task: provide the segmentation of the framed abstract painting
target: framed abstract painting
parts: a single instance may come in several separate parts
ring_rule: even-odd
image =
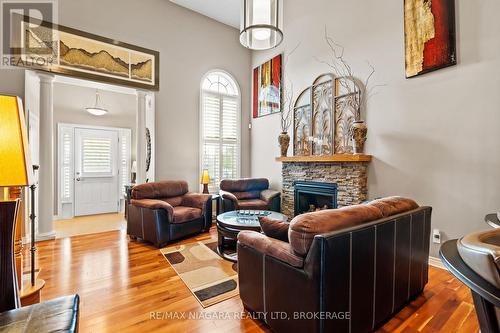
[[[455,0],[404,0],[405,38],[405,47],[406,77],[409,78],[413,77],[446,67],[456,65],[456,40],[455,17]]]
[[[282,56],[281,53],[253,70],[253,118],[255,118],[280,112],[281,111],[282,69]]]

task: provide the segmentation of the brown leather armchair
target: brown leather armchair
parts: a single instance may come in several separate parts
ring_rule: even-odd
[[[269,180],[262,178],[245,178],[247,179],[231,180],[222,180],[220,184],[220,193],[222,206],[221,209],[224,212],[243,209],[244,210],[270,210],[280,212],[281,204],[280,191],[269,190]]]
[[[238,237],[238,270],[240,295],[245,309],[258,315],[276,332],[369,332],[377,328],[422,291],[428,280],[428,266],[431,213],[431,207],[419,207],[413,200],[393,197],[373,201],[367,204],[303,214],[291,220],[288,232],[289,242],[274,239],[254,231],[241,231]]]
[[[130,203],[128,207],[127,222],[127,234],[134,238],[139,238],[151,242],[157,247],[161,247],[170,241],[182,238],[192,234],[209,231],[212,223],[212,206],[211,195],[191,193],[188,190],[188,184],[184,181],[167,180],[156,182],[148,183],[135,186],[132,190]]]

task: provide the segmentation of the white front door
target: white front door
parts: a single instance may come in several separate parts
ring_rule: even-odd
[[[119,211],[118,165],[118,132],[111,130],[91,129],[75,128],[75,184],[74,188],[75,200],[75,216],[98,214],[115,212]]]

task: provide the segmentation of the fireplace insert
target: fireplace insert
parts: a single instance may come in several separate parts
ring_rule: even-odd
[[[305,213],[320,210],[337,208],[337,184],[333,183],[297,181],[294,184],[294,212],[295,216]]]

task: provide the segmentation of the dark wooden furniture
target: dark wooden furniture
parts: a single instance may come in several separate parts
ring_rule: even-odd
[[[500,308],[500,290],[488,282],[469,267],[460,256],[457,245],[457,240],[451,240],[444,243],[440,249],[439,255],[446,268],[458,279],[464,284],[470,288],[481,330],[484,333],[496,333],[500,332],[499,322],[496,314]]]
[[[13,201],[0,201],[0,313],[0,332],[35,332],[39,333],[52,332],[78,332],[79,299],[78,295],[68,296],[55,299],[45,302],[28,306],[22,307],[19,296],[14,259],[14,246],[13,242],[15,230],[15,220],[17,215],[17,211],[19,200]]]
[[[211,194],[212,196],[212,201],[215,201],[216,205],[215,216],[216,217],[221,213],[220,210],[220,206],[221,198],[219,194]]]
[[[244,211],[249,213],[244,215],[243,211],[229,211],[221,214],[217,216],[217,224],[216,222],[218,237],[218,244],[217,251],[222,258],[233,262],[237,262],[237,252],[227,253],[226,249],[234,249],[239,232],[243,230],[252,230],[260,232],[261,228],[260,224],[258,220],[258,216],[267,216],[274,220],[286,222],[289,219],[284,215],[280,213],[269,211]],[[261,214],[255,214],[255,212],[261,212]]]
[[[13,241],[15,230],[14,226],[16,222],[19,200],[13,201],[0,201],[0,282],[0,313],[9,310],[20,307],[20,301],[18,293],[18,287],[14,259],[14,250]]]
[[[130,201],[132,198],[132,190],[134,186],[135,185],[126,185],[124,186],[125,190],[125,204],[124,213],[124,217],[127,218],[128,208],[129,203],[130,205]]]

